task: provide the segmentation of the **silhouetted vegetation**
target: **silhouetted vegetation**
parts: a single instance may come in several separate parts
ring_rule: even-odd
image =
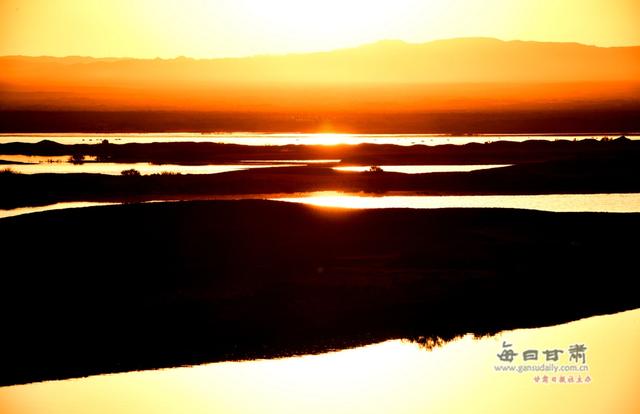
[[[111,147],[110,142],[106,139],[104,139],[97,147],[95,152],[96,160],[96,161],[101,162],[106,162],[110,161],[111,157],[110,151]]]
[[[0,170],[0,175],[13,175],[17,174],[17,172],[11,168],[3,168],[1,169]]]
[[[68,161],[69,162],[73,164],[83,164],[85,161],[85,156],[82,154],[80,154],[76,153],[71,156]]]
[[[127,177],[136,177],[141,176],[140,172],[138,170],[134,169],[127,169],[129,170],[125,170],[121,171],[121,175]]]

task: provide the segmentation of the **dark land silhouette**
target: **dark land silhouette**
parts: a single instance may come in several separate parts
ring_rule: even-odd
[[[7,316],[3,334],[6,338],[0,382],[4,385],[105,373],[231,360],[304,354],[344,348],[403,337],[427,344],[470,332],[481,335],[511,328],[542,326],[639,307],[633,270],[640,214],[549,213],[503,209],[384,210],[351,211],[254,200],[140,204],[46,212],[0,220],[3,285],[0,309]],[[88,155],[109,162],[234,163],[242,160],[341,159],[342,165],[455,164],[516,164],[504,168],[458,173],[405,174],[376,171],[359,173],[333,171],[329,165],[271,168],[206,175],[138,175],[132,170],[121,176],[94,174],[0,174],[0,209],[68,201],[133,201],[283,194],[324,190],[424,194],[519,194],[640,192],[640,143],[622,138],[610,140],[501,142],[486,144],[426,146],[367,145],[258,147],[204,143],[95,144],[63,145],[48,141],[32,144],[0,144],[0,154],[83,157]]]
[[[426,195],[438,195],[604,193],[640,192],[640,142],[622,138],[608,141],[504,142],[481,144],[406,147],[390,145],[257,147],[221,144],[195,143],[107,145],[103,144],[66,146],[50,142],[35,144],[0,144],[0,152],[45,155],[64,155],[76,153],[106,157],[112,161],[195,162],[235,162],[245,159],[342,159],[344,163],[361,163],[365,165],[431,164],[517,164],[509,167],[467,172],[412,174],[381,172],[343,172],[334,170],[330,166],[310,166],[269,168],[205,175],[158,175],[142,176],[134,174],[115,176],[96,174],[0,174],[0,209],[40,205],[66,201],[138,201],[168,199],[184,199],[256,194],[267,195],[319,191],[365,192],[379,194],[398,192]]]
[[[99,207],[39,213],[0,220],[3,286],[0,307],[4,317],[1,385],[96,374],[248,358],[281,356],[325,351],[392,339],[450,338],[470,332],[481,335],[509,328],[542,326],[640,307],[635,283],[640,214],[549,213],[510,209],[360,210],[324,209],[286,203],[251,201],[205,201]]]
[[[478,144],[453,145],[456,139],[451,137],[451,144],[430,146],[422,145],[406,146],[387,144],[251,146],[247,145],[200,142],[163,142],[159,139],[150,139],[150,143],[138,143],[116,144],[104,140],[100,143],[67,145],[44,139],[37,143],[0,143],[0,159],[4,155],[74,156],[96,157],[102,161],[130,163],[137,162],[149,162],[157,164],[216,164],[237,163],[247,160],[317,160],[338,159],[343,165],[356,164],[400,165],[475,164],[510,164],[601,157],[605,158],[639,153],[640,143],[622,136],[598,140],[586,139],[573,142],[569,139],[551,140],[532,140],[523,142],[501,141]]]

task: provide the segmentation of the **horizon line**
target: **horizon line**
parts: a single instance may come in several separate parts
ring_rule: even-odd
[[[514,39],[507,40],[496,37],[484,36],[467,36],[463,37],[456,37],[435,39],[419,42],[408,41],[403,39],[380,39],[365,43],[358,44],[353,46],[348,46],[330,49],[322,49],[303,51],[296,51],[285,53],[266,53],[232,56],[223,56],[197,57],[182,55],[178,55],[171,57],[163,57],[159,56],[151,57],[113,56],[71,55],[44,55],[14,54],[0,55],[0,58],[40,58],[63,59],[70,58],[104,60],[160,60],[169,61],[182,59],[198,61],[215,60],[247,59],[254,58],[295,56],[328,53],[349,50],[386,43],[395,43],[413,46],[418,46],[447,41],[480,40],[496,41],[502,43],[530,43],[564,45],[574,45],[602,49],[636,48],[640,47],[640,44],[611,46],[603,46],[572,41],[546,41],[536,40]]]

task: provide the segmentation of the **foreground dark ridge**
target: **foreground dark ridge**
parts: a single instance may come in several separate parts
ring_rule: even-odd
[[[270,168],[206,175],[113,176],[94,174],[0,174],[0,207],[4,209],[72,201],[115,201],[120,202],[165,199],[183,199],[238,195],[261,195],[321,191],[365,192],[383,195],[388,192],[405,192],[424,195],[481,195],[485,194],[504,195],[580,193],[625,193],[640,192],[640,156],[634,151],[623,154],[541,163],[535,163],[471,172],[416,174],[357,172],[339,172],[327,167],[292,167]]]
[[[0,249],[3,269],[0,308],[4,317],[1,385],[94,374],[248,358],[282,356],[355,346],[393,338],[451,337],[470,332],[483,334],[511,328],[549,325],[593,315],[637,308],[640,304],[635,285],[640,214],[567,214],[501,209],[385,210],[356,211],[325,209],[268,201],[211,201],[102,207],[42,213],[0,220]]]

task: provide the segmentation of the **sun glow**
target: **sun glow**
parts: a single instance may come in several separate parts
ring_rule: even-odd
[[[328,50],[359,45],[386,39],[400,39],[410,42],[423,42],[436,39],[460,37],[494,37],[507,40],[570,41],[607,46],[640,44],[637,17],[640,12],[640,3],[636,0],[568,0],[557,2],[494,0],[328,0],[321,1],[279,0],[112,0],[108,2],[97,0],[59,0],[52,2],[41,0],[2,0],[0,4],[0,55],[27,55],[135,57],[145,58],[187,56],[200,58],[265,54],[283,54],[295,52]]]
[[[289,43],[292,49],[297,49],[294,45],[302,39],[308,44],[320,49],[328,47],[324,45],[354,45],[368,42],[374,39],[384,38],[390,25],[394,25],[396,20],[418,7],[419,1],[411,0],[390,1],[370,0],[326,0],[319,2],[292,0],[255,1],[250,0],[241,0],[243,7],[248,13],[252,22],[259,27],[266,27],[285,43]],[[423,2],[430,3],[434,12],[443,6],[434,6],[441,2]]]
[[[353,140],[350,134],[330,133],[317,133],[319,134],[314,134],[305,140],[305,144],[316,145],[327,145],[327,146],[343,144],[354,144]]]

